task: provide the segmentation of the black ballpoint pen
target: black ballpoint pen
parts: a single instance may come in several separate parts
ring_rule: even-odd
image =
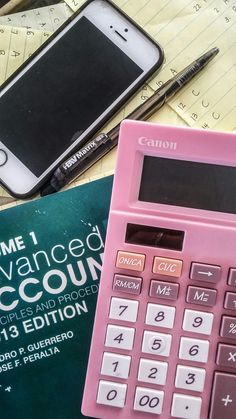
[[[118,144],[118,139],[120,124],[118,124],[106,134],[102,133],[89,142],[59,166],[54,173],[51,179],[41,190],[41,197],[58,191],[64,186],[75,178],[80,175],[105,155]],[[204,54],[171,79],[161,86],[153,95],[126,117],[126,119],[141,120],[147,120],[153,113],[159,109],[172,97],[200,72],[218,53],[220,51],[216,46]]]

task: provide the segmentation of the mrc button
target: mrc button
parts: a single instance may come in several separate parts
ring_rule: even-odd
[[[174,277],[180,277],[182,270],[182,266],[183,262],[180,260],[172,259],[161,257],[154,257],[153,269],[153,273],[161,275],[164,275]]]
[[[221,267],[216,265],[205,264],[201,263],[193,262],[191,266],[190,276],[190,280],[191,279],[204,282],[217,283],[221,278]]]

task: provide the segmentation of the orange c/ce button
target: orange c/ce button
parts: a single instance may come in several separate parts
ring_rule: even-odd
[[[118,251],[117,256],[116,263],[116,267],[123,269],[125,269],[137,271],[142,272],[144,269],[145,259],[145,255],[143,254],[127,252],[122,251]]]
[[[153,269],[153,273],[161,275],[163,275],[175,277],[180,277],[182,270],[182,266],[183,262],[180,260],[171,259],[167,258],[160,257],[156,257],[154,258]]]

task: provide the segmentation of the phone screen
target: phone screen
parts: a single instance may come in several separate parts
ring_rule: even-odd
[[[144,71],[136,64],[118,47],[84,16],[79,21],[66,32],[61,39],[40,58],[2,97],[0,103],[0,130],[2,143],[26,165],[35,176],[39,177],[90,126]]]

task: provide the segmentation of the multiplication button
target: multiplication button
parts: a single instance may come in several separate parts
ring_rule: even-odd
[[[125,403],[127,388],[127,384],[123,384],[107,381],[101,380],[99,383],[97,398],[97,403],[100,404],[105,405],[122,408],[124,407]]]
[[[235,369],[236,369],[236,346],[229,345],[221,343],[218,346],[217,356],[216,361],[217,365],[225,367],[229,367]]]

